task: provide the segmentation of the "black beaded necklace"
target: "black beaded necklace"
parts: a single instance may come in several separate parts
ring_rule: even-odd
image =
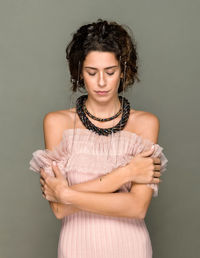
[[[88,95],[83,95],[76,99],[76,110],[81,121],[86,128],[93,131],[98,134],[107,136],[112,133],[114,133],[123,129],[127,123],[130,113],[130,104],[126,98],[121,96],[119,96],[119,98],[122,108],[122,117],[118,124],[110,128],[100,128],[94,125],[87,117],[84,111],[83,107]],[[122,107],[122,103],[123,101],[123,105]]]
[[[87,99],[85,98],[83,102],[83,110],[88,116],[97,121],[106,122],[106,121],[110,121],[114,119],[119,116],[122,112],[122,105],[120,106],[120,110],[114,115],[112,117],[106,118],[99,118],[91,114],[87,109],[85,103]]]

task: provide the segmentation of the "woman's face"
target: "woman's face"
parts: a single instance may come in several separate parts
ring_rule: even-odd
[[[95,99],[109,99],[113,97],[118,95],[118,89],[120,81],[120,77],[122,77],[119,61],[116,58],[114,53],[110,52],[94,51],[90,51],[86,57],[83,63],[83,67],[82,74],[84,81],[85,86],[89,96]]]

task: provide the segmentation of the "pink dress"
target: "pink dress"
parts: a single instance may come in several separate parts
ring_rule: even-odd
[[[42,166],[48,174],[53,175],[50,161],[56,160],[61,171],[67,178],[70,185],[76,184],[97,178],[101,175],[111,172],[114,168],[125,165],[131,160],[133,156],[145,150],[149,149],[154,143],[134,133],[124,130],[108,136],[99,135],[87,129],[80,128],[76,128],[74,134],[74,129],[66,129],[63,133],[62,141],[52,150],[45,149],[33,152],[33,156],[30,162],[30,169],[38,173]],[[85,211],[80,211],[73,214],[66,216],[62,219],[62,223],[58,245],[58,258],[152,258],[152,247],[150,237],[144,220],[124,217],[118,217],[106,216]],[[162,151],[164,149],[159,145],[155,143],[155,150],[152,156],[161,158],[161,172],[165,171],[168,161]],[[129,192],[133,182],[128,182],[120,187],[118,191],[125,192]],[[158,184],[149,184],[154,190],[154,197],[158,195]]]

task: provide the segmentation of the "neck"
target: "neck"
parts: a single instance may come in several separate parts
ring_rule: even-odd
[[[113,98],[106,102],[105,101],[99,102],[94,99],[92,99],[88,94],[88,97],[85,103],[87,110],[93,115],[99,118],[106,118],[112,116],[118,112],[120,108],[121,105],[119,100],[118,95],[114,96]]]

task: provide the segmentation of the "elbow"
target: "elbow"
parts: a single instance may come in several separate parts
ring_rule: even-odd
[[[141,219],[145,219],[147,213],[148,207],[145,205],[141,205],[139,209],[138,210],[138,218]]]
[[[63,219],[64,216],[58,213],[54,213],[55,217],[59,220]]]
[[[50,206],[52,211],[56,218],[60,220],[61,219],[64,217],[63,214],[60,214],[62,213],[58,211],[58,207],[56,203],[49,201]]]
[[[135,209],[131,214],[130,216],[131,218],[140,219],[145,219],[147,211],[146,209],[142,208],[138,208],[137,212]]]
[[[55,217],[60,220],[64,217],[62,213],[61,215],[61,212],[58,212],[54,209],[52,209],[52,211]]]
[[[145,219],[146,215],[146,211],[142,210],[138,215],[138,218],[141,219]]]

